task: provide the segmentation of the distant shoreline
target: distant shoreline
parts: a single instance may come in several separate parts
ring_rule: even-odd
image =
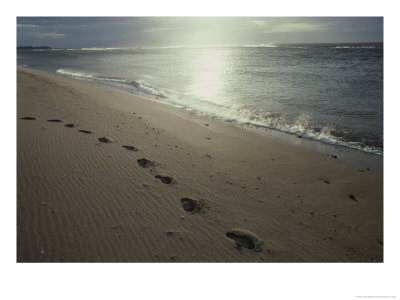
[[[220,48],[243,47],[264,47],[279,46],[302,45],[307,45],[312,46],[319,45],[323,46],[340,45],[384,45],[384,42],[354,42],[320,43],[302,43],[280,43],[262,44],[227,45],[188,45],[180,45],[170,46],[172,45],[164,46],[139,46],[135,45],[129,46],[116,46],[112,47],[100,46],[73,47],[62,47],[40,46],[17,46],[17,50],[24,50],[45,49],[52,50],[50,49],[59,50],[63,50],[72,49],[76,50],[103,49],[130,49],[128,48],[137,49],[160,49],[183,48]]]
[[[17,50],[24,50],[39,49],[52,49],[51,47],[47,46],[19,46],[18,45]]]

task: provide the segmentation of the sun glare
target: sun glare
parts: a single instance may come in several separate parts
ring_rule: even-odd
[[[224,85],[224,73],[226,62],[226,56],[225,52],[220,49],[202,49],[203,53],[200,55],[199,60],[195,63],[195,67],[198,72],[194,75],[193,79],[193,83],[190,89],[198,96],[203,100],[215,103],[220,104],[219,95]]]

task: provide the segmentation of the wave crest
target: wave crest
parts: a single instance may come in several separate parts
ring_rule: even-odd
[[[124,86],[126,88],[134,88],[136,92],[147,95],[155,96],[156,97],[167,98],[166,92],[163,91],[157,87],[153,86],[146,82],[141,80],[133,80],[128,78],[112,77],[108,77],[80,71],[65,69],[58,69],[56,72],[57,74],[74,78],[79,79],[94,81],[99,81],[103,83],[113,83],[119,85],[118,87]]]

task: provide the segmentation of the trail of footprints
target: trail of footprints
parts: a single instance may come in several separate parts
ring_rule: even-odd
[[[157,174],[159,175],[155,175],[155,178],[161,181],[162,183],[167,184],[174,184],[178,182],[173,178],[173,177],[165,175]],[[142,158],[137,160],[138,165],[144,168],[152,167],[156,165],[156,163],[146,158]],[[107,143],[112,143],[115,141],[114,140],[108,137],[102,137],[98,138],[98,142],[109,144]],[[136,147],[131,145],[123,145],[122,147],[126,149],[127,150],[136,152],[140,150]],[[78,133],[79,132],[87,134],[92,134],[93,132],[89,130],[82,129],[78,129]],[[23,117],[20,119],[25,120],[37,120],[37,118],[36,117],[26,116],[28,117]],[[59,119],[49,119],[48,122],[57,123],[62,123],[63,121]],[[66,123],[68,124],[64,124],[65,127],[70,128],[75,128],[75,125],[71,123]]]
[[[241,229],[233,229],[225,234],[226,237],[233,240],[237,249],[240,250],[243,248],[254,250],[256,252],[262,252],[264,242],[253,233],[247,230]],[[181,198],[182,209],[191,214],[201,213],[203,208],[205,207],[205,202],[202,200],[195,200],[187,197],[185,198]],[[153,176],[164,184],[177,184],[177,180],[170,176],[158,174],[158,175]],[[143,168],[148,168],[157,166],[157,163],[146,158],[141,158],[137,160],[138,165]],[[113,139],[106,137],[102,137],[97,139],[98,141],[106,144],[115,142]],[[126,150],[135,152],[140,151],[137,147],[130,145],[122,145]],[[92,134],[93,132],[89,130],[78,129],[78,132],[86,134]],[[20,118],[23,120],[37,120],[36,117],[29,116]],[[59,119],[49,119],[48,122],[58,123],[62,123],[63,121]],[[68,128],[75,128],[75,124],[70,123],[63,125]],[[358,202],[354,195],[349,195],[349,198],[356,202]],[[329,184],[331,183],[327,180],[323,180],[324,183]],[[265,250],[270,254],[270,250]]]
[[[227,237],[235,241],[236,248],[240,249],[245,248],[254,250],[258,252],[262,250],[262,246],[263,242],[254,234],[249,231],[241,229],[234,229],[226,234]],[[195,200],[187,197],[181,199],[182,209],[191,214],[201,213],[205,205],[204,200]],[[167,175],[157,174],[154,177],[164,184],[170,185],[171,184],[177,184],[177,180],[172,177]],[[149,168],[157,166],[156,162],[143,157],[137,160],[138,165],[143,168]],[[112,143],[115,141],[108,137],[99,137],[97,141],[107,144]],[[140,151],[137,147],[130,145],[121,145],[124,149],[135,152]],[[78,129],[78,132],[86,134],[92,134],[92,131],[84,129]],[[20,118],[23,120],[37,120],[37,118],[35,117],[28,116]],[[57,123],[62,123],[63,121],[59,119],[49,119],[48,122]],[[75,128],[75,124],[68,123],[63,125],[68,128]]]

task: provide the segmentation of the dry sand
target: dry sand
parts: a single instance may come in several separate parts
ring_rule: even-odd
[[[383,262],[383,171],[362,169],[341,159],[289,143],[277,138],[260,135],[217,120],[208,120],[177,108],[136,97],[126,93],[91,83],[34,71],[17,69],[17,261],[22,262]]]

